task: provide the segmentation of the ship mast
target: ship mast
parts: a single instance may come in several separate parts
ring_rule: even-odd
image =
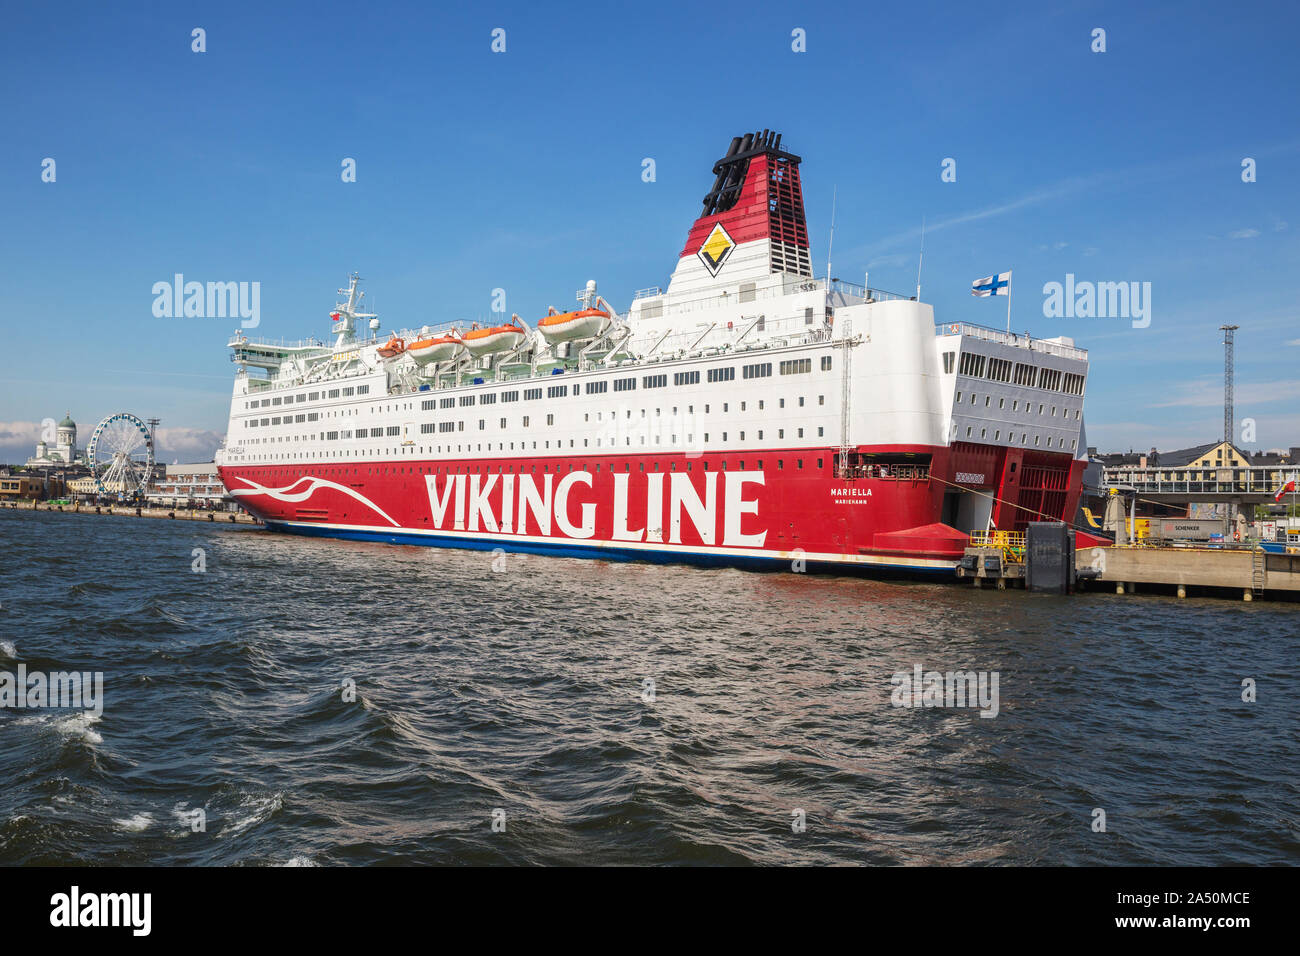
[[[333,323],[331,331],[336,337],[335,348],[337,350],[355,342],[356,336],[356,319],[370,320],[370,331],[377,331],[379,327],[377,314],[358,311],[365,293],[359,290],[360,275],[352,272],[349,277],[350,281],[347,289],[339,289],[338,294],[347,296],[346,302],[339,302],[330,314]]]

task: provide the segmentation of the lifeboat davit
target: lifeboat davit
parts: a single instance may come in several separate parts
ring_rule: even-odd
[[[396,335],[391,335],[389,341],[377,349],[378,354],[385,359],[393,359],[401,355],[405,350],[406,346],[404,340]]]
[[[459,333],[454,330],[445,335],[427,336],[407,344],[405,352],[420,366],[444,362],[453,359],[464,346]]]
[[[541,319],[538,324],[538,331],[550,342],[562,342],[577,339],[593,338],[601,333],[607,326],[611,318],[609,313],[594,307],[558,314],[554,313]]]
[[[473,356],[478,356],[511,350],[520,345],[526,338],[527,330],[514,322],[486,328],[473,328],[462,335],[463,344]]]

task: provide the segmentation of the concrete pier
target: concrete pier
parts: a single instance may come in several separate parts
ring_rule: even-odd
[[[1096,582],[1113,582],[1116,594],[1135,593],[1138,583],[1172,587],[1179,598],[1186,598],[1189,588],[1208,589],[1229,589],[1241,595],[1241,600],[1250,601],[1269,592],[1300,592],[1300,553],[1271,553],[1258,550],[1215,548],[1136,547],[1116,546],[1078,550],[1076,554],[1076,571],[1090,571],[1089,580]]]
[[[259,525],[260,521],[244,511],[234,512],[159,508],[119,504],[115,505],[74,504],[57,505],[44,502],[20,501],[0,503],[1,508],[56,512],[70,514],[110,515],[196,521]]]

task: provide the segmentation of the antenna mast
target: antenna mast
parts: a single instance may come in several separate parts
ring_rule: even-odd
[[[918,259],[918,271],[916,289],[916,300],[920,303],[921,297],[921,278],[924,246],[925,224],[925,216],[923,215],[920,246],[920,251]]]
[[[829,240],[828,239],[827,282],[826,290],[829,295],[831,289],[831,279],[832,261],[831,256],[833,245],[834,227],[836,211],[837,191],[837,184],[833,189],[832,216],[831,218]]]
[[[1224,411],[1223,442],[1232,443],[1234,418],[1234,333],[1240,326],[1224,324],[1220,329],[1225,332],[1224,340],[1225,352],[1224,393]]]

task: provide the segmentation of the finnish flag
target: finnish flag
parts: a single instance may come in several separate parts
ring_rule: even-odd
[[[1012,272],[1008,271],[1000,274],[979,279],[972,283],[971,295],[978,297],[987,297],[997,295],[1009,295],[1009,290]]]

